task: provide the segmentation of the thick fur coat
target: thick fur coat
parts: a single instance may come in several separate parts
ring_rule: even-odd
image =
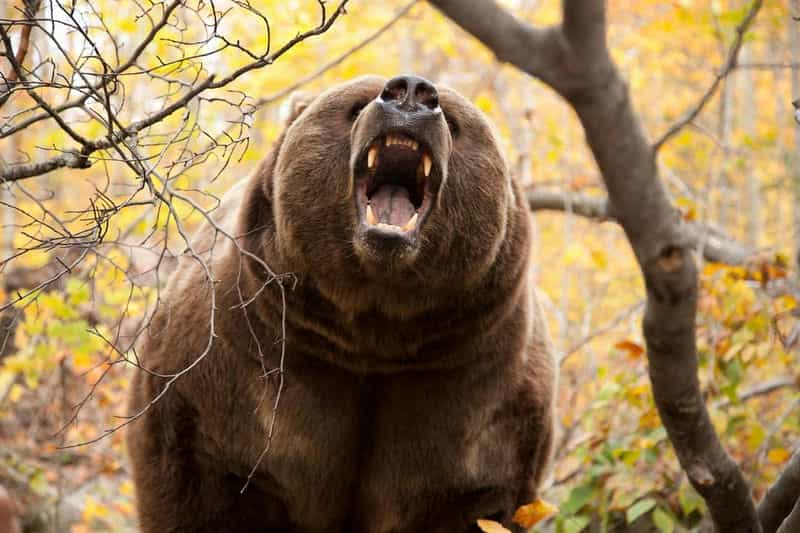
[[[529,274],[529,214],[521,188],[510,176],[491,126],[473,105],[453,91],[413,77],[365,77],[337,86],[299,107],[259,170],[228,193],[193,241],[192,250],[205,259],[210,271],[191,253],[183,254],[138,352],[143,367],[134,380],[130,410],[146,412],[129,426],[128,442],[143,532],[446,533],[476,531],[476,519],[488,517],[509,525],[516,507],[534,500],[550,456],[555,370],[548,338]],[[416,163],[417,186],[394,183]],[[413,212],[412,229],[402,230],[394,221]]]

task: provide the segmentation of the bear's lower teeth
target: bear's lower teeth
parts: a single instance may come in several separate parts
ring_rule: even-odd
[[[372,206],[368,204],[366,207],[366,220],[369,225],[381,228],[395,230],[395,231],[400,230],[406,232],[413,230],[416,226],[418,215],[416,212],[402,227],[394,224],[379,222],[373,211]]]

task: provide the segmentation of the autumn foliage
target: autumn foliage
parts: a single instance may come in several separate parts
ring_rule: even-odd
[[[127,74],[115,77],[111,104],[121,124],[131,125],[161,111],[210,74],[216,81],[252,63],[269,47],[272,52],[321,23],[318,1],[184,1],[157,27],[172,2],[73,1],[37,6],[39,18],[58,20],[62,30],[33,29],[24,67],[54,81],[47,86],[18,85],[0,101],[0,303],[0,484],[13,493],[28,527],[75,531],[134,531],[133,488],[128,478],[121,430],[127,413],[124,400],[136,362],[134,343],[157,299],[175,256],[186,248],[186,237],[215,205],[216,197],[253,170],[281,129],[292,89],[316,92],[357,74],[413,72],[457,88],[489,116],[501,135],[511,167],[532,190],[604,198],[603,184],[571,108],[544,85],[495,60],[492,53],[426,3],[353,1],[325,32],[291,46],[285,54],[191,100],[179,110],[135,133],[117,150],[112,146],[93,151],[85,162],[10,180],[24,166],[81,151],[74,138],[50,117],[27,123],[39,113],[30,91],[56,106],[84,94],[69,85],[95,83],[102,72],[139,53]],[[700,291],[697,321],[700,383],[714,427],[759,499],[796,450],[799,425],[800,292],[796,259],[800,243],[800,136],[788,96],[800,94],[800,9],[783,0],[765,3],[744,39],[738,66],[727,75],[703,112],[664,144],[657,163],[679,216],[748,250],[747,260],[733,264],[709,261],[699,252]],[[706,518],[706,506],[682,472],[653,402],[641,326],[645,289],[626,238],[614,222],[581,216],[568,206],[559,212],[537,211],[535,218],[534,271],[560,359],[559,420],[555,465],[542,499],[518,510],[517,523],[534,531],[622,530],[637,521],[663,533],[700,528]],[[609,2],[609,43],[646,128],[654,136],[676,122],[712,82],[751,3],[744,1]],[[68,115],[70,129],[84,139],[103,139],[110,132],[103,105],[91,99]],[[14,48],[19,44],[32,3],[12,0],[0,6],[0,20]],[[559,21],[559,1],[502,3],[522,19],[543,25]],[[0,72],[11,72],[9,60],[0,56]],[[136,47],[155,31],[155,36],[141,52]],[[485,521],[483,531],[501,531]],[[89,37],[98,50],[87,52]],[[338,4],[328,2],[329,18]],[[81,81],[79,72],[96,74]]]

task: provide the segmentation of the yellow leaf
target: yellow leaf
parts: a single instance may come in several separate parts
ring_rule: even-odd
[[[522,506],[518,508],[513,517],[513,521],[517,524],[525,528],[529,528],[544,519],[558,512],[558,507],[541,499],[538,499],[533,502]]]
[[[582,261],[585,256],[585,250],[583,246],[579,243],[572,243],[565,250],[563,258],[563,262],[568,265],[575,265]]]
[[[485,533],[511,533],[510,531],[497,522],[490,520],[482,519],[478,519],[477,524],[481,531]]]
[[[11,388],[8,396],[12,403],[16,403],[21,397],[25,391],[24,387],[18,384],[14,384]]]
[[[787,461],[791,455],[789,451],[784,448],[776,448],[769,451],[768,455],[768,459],[771,463],[776,464],[781,464]]]
[[[696,205],[694,201],[688,198],[683,197],[679,197],[675,202],[683,214],[684,218],[687,220],[692,220],[696,219]]]
[[[782,305],[785,310],[791,310],[797,308],[797,300],[793,296],[789,295],[782,295],[778,300]]]
[[[593,262],[596,267],[601,270],[605,270],[608,264],[606,252],[600,249],[596,249],[591,251],[591,255]]]
[[[81,372],[89,369],[93,367],[94,363],[92,359],[91,354],[84,350],[75,350],[72,355],[72,363],[75,370]]]
[[[484,94],[480,94],[475,100],[475,105],[485,113],[490,113],[493,108],[493,102],[490,96]]]
[[[132,481],[126,480],[120,485],[119,490],[122,495],[127,496],[132,496],[134,492],[134,487]]]
[[[109,512],[106,506],[98,502],[91,497],[87,497],[82,515],[82,520],[85,522],[90,522],[96,518],[104,518],[108,516]]]

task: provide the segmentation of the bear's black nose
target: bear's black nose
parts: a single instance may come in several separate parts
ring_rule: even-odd
[[[390,79],[386,84],[379,99],[385,106],[391,106],[406,112],[423,112],[437,110],[439,106],[438,93],[434,85],[429,81],[417,76],[405,75]]]

